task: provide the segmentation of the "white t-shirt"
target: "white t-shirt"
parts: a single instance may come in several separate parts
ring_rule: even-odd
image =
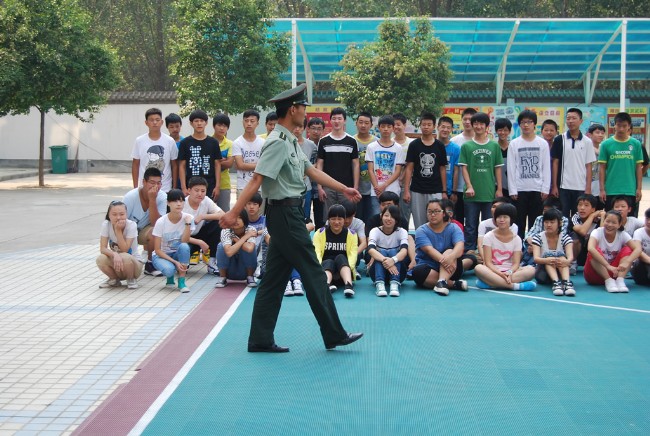
[[[136,138],[131,157],[140,160],[139,169],[139,186],[141,186],[145,171],[149,168],[156,168],[160,170],[162,174],[162,191],[167,192],[172,188],[172,178],[171,161],[177,159],[178,155],[178,149],[173,138],[163,133],[158,140],[152,140],[147,133]]]
[[[464,192],[465,184],[464,179],[462,175],[462,169],[458,164],[454,171],[458,171],[457,182],[457,187],[456,192]],[[456,144],[460,147],[465,143],[472,139],[465,137],[462,133],[453,137],[452,137],[450,141]],[[453,180],[448,180],[447,182],[453,189]]]
[[[650,236],[645,228],[640,228],[635,231],[632,239],[636,240],[641,242],[642,252],[650,256]]]
[[[101,226],[100,237],[108,237],[108,248],[111,250],[119,253],[122,252],[117,244],[117,238],[114,229],[109,220],[104,220]],[[138,234],[137,226],[135,222],[127,219],[123,234],[125,240],[132,239],[131,246],[127,252],[134,255],[137,254],[138,246],[137,238]]]
[[[514,252],[522,252],[522,241],[520,237],[516,235],[514,237],[510,242],[505,243],[499,240],[495,235],[494,231],[490,231],[485,236],[483,240],[483,247],[491,247],[492,259],[492,263],[502,272],[512,269]]]
[[[375,227],[370,232],[368,239],[368,246],[374,246],[378,249],[400,249],[400,247],[408,245],[408,231],[400,227],[395,230],[390,234],[385,234],[379,227]]]
[[[560,188],[572,190],[584,190],[586,186],[586,164],[597,161],[592,141],[586,135],[582,135],[582,139],[576,140],[567,137],[568,131],[556,140],[562,141],[562,158],[558,168],[560,180]]]
[[[391,146],[387,147],[381,146],[377,140],[368,145],[366,152],[366,162],[372,162],[374,166],[374,174],[379,184],[385,183],[395,172],[398,165],[404,166],[405,160],[404,150],[401,145],[393,142]],[[401,191],[399,184],[399,178],[386,187],[386,190],[393,192],[399,195]],[[376,196],[374,189],[371,189],[371,196]]]
[[[186,227],[185,222],[186,217],[191,215],[183,212],[180,220],[176,223],[171,222],[167,213],[157,221],[152,232],[153,235],[161,238],[161,250],[168,254],[176,252],[181,242],[181,238]],[[190,230],[192,234],[195,226],[192,219]]]
[[[526,192],[541,192],[548,195],[551,182],[551,167],[550,150],[548,144],[543,138],[537,136],[531,141],[527,141],[521,136],[511,141],[509,145],[507,163],[507,167],[508,190],[510,195],[517,195],[519,191]]]
[[[638,218],[630,216],[628,216],[627,219],[626,223],[624,227],[626,233],[627,233],[632,237],[637,229],[644,227],[644,221]]]
[[[600,227],[591,232],[590,238],[596,239],[598,246],[607,262],[610,263],[614,260],[626,243],[632,239],[630,235],[624,231],[617,231],[613,242],[608,242],[605,236],[603,227]]]
[[[232,150],[232,156],[241,156],[244,163],[258,163],[260,156],[262,147],[265,141],[264,138],[257,136],[255,140],[252,142],[247,141],[242,135],[233,141]],[[243,189],[250,180],[252,179],[254,171],[245,171],[238,169],[237,172],[237,189]]]
[[[199,205],[197,209],[192,209],[189,203],[189,196],[185,200],[185,204],[183,210],[183,212],[187,213],[195,217],[198,215],[211,214],[216,213],[222,211],[210,198],[206,196]],[[197,234],[201,229],[205,222],[205,220],[201,220],[199,223],[195,223],[195,227],[192,232],[192,236],[193,235]]]

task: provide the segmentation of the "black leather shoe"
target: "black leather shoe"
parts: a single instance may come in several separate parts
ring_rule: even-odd
[[[291,350],[287,347],[281,347],[276,344],[268,345],[260,345],[252,343],[248,343],[248,352],[255,352],[278,353],[285,353]]]
[[[338,346],[342,346],[350,344],[356,341],[362,337],[364,333],[348,333],[346,337],[339,341],[335,343],[327,344],[325,349],[329,350],[333,349]]]

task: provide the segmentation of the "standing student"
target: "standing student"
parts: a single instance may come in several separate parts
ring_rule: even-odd
[[[368,239],[368,253],[374,260],[368,271],[371,278],[375,284],[377,297],[384,297],[388,295],[392,297],[400,297],[400,285],[406,277],[408,256],[408,233],[406,229],[400,228],[398,224],[401,218],[400,209],[396,206],[388,206],[382,210],[381,215],[382,225],[371,230]],[[389,293],[385,292],[387,282],[389,286]]]
[[[457,168],[455,169],[457,176],[453,178],[452,195],[451,199],[455,205],[455,217],[461,222],[465,223],[464,198],[465,182],[463,176],[461,167],[457,164]],[[473,139],[474,133],[471,120],[473,115],[477,113],[476,109],[470,107],[463,110],[462,115],[462,123],[463,131],[459,134],[451,138],[451,142],[455,143],[462,149],[463,144]]]
[[[317,154],[318,146],[310,139],[304,137],[303,134],[307,124],[307,119],[305,118],[303,125],[295,128],[293,132],[296,137],[303,152],[308,159],[312,164],[315,163]],[[312,187],[312,182],[309,177],[305,176],[304,181],[305,181],[304,208],[305,219],[310,218],[311,213]]]
[[[547,143],[550,149],[551,149],[555,138],[558,134],[559,128],[558,124],[552,119],[546,119],[542,124],[541,132],[543,138]]]
[[[181,189],[185,195],[189,195],[188,183],[191,177],[203,177],[208,183],[207,194],[211,199],[216,200],[220,194],[220,186],[221,168],[220,161],[222,158],[218,141],[214,138],[207,135],[205,131],[208,120],[208,114],[201,110],[193,110],[189,117],[190,123],[193,129],[193,134],[183,139],[181,142],[179,153],[179,169]]]
[[[276,113],[272,111],[267,114],[265,118],[265,126],[266,132],[258,136],[261,137],[259,138],[266,139],[267,138],[271,131],[273,131],[278,120],[278,117]]]
[[[487,233],[483,239],[484,264],[475,266],[476,287],[484,289],[494,288],[512,290],[533,291],[536,287],[536,283],[532,280],[535,274],[535,268],[531,266],[520,266],[522,255],[522,243],[521,238],[510,230],[511,223],[516,221],[517,210],[513,204],[503,204],[496,208],[494,215],[497,224],[497,228]]]
[[[457,144],[451,141],[450,135],[453,128],[453,121],[450,117],[444,116],[439,118],[437,128],[437,140],[444,145],[448,163],[446,171],[447,191],[447,197],[451,200],[453,206],[453,190],[454,180],[457,179],[459,171],[457,165],[460,154],[460,146]]]
[[[415,139],[409,146],[409,150],[406,159],[406,168],[404,180],[404,201],[411,205],[414,224],[416,229],[427,222],[426,210],[430,200],[447,198],[447,167],[448,163],[445,146],[434,137],[435,117],[432,113],[423,113],[420,119],[421,138]]]
[[[550,153],[546,141],[536,135],[537,114],[529,110],[523,110],[518,117],[518,123],[523,134],[512,141],[510,145],[508,164],[508,183],[510,196],[513,200],[517,209],[519,236],[523,239],[527,228],[531,228],[537,217],[542,214],[543,206],[543,201],[548,197],[551,180]]]
[[[639,257],[633,265],[632,274],[635,283],[646,286],[650,286],[650,208],[645,210],[645,223],[644,227],[638,229],[634,232],[633,239],[641,245],[642,250]]]
[[[503,169],[502,180],[502,192],[505,197],[509,197],[508,180],[508,149],[510,142],[510,136],[512,129],[512,123],[506,118],[500,118],[495,120],[494,127],[496,133],[504,164],[502,168]]]
[[[357,190],[335,180],[312,166],[297,145],[297,141],[291,132],[294,128],[304,122],[307,103],[305,95],[305,84],[280,94],[271,100],[275,104],[279,119],[275,129],[267,138],[253,177],[233,207],[220,221],[222,228],[232,225],[247,202],[260,188],[267,203],[266,214],[268,221],[268,229],[272,239],[283,241],[278,244],[271,243],[267,257],[267,272],[262,279],[255,297],[248,348],[248,352],[288,352],[289,348],[279,346],[275,343],[274,332],[282,301],[284,288],[294,267],[302,278],[310,308],[318,322],[326,350],[350,344],[363,337],[363,333],[347,333],[341,323],[326,281],[326,276],[316,257],[315,251],[304,223],[301,194],[304,188],[303,179],[305,174],[321,185],[343,193],[346,198],[356,202],[361,198]]]
[[[401,146],[403,151],[403,155],[406,156],[408,151],[409,145],[414,140],[406,135],[405,131],[407,123],[407,119],[405,115],[401,113],[396,113],[392,115],[395,122],[393,133],[395,143]],[[401,194],[400,195],[400,210],[406,220],[410,222],[411,214],[410,204],[404,201],[404,181],[405,171],[401,171],[399,181]]]
[[[536,267],[535,277],[538,283],[543,284],[551,282],[553,296],[575,296],[575,290],[573,284],[570,280],[570,268],[573,258],[573,246],[571,238],[562,231],[561,223],[564,218],[559,209],[549,208],[543,215],[543,231],[533,236],[531,243],[533,251],[533,256]]]
[[[219,113],[213,117],[213,124],[214,132],[213,136],[219,143],[219,147],[221,154],[221,159],[220,164],[221,168],[220,185],[220,193],[216,203],[224,211],[230,210],[231,192],[231,183],[230,170],[234,163],[234,158],[232,155],[232,148],[233,142],[229,139],[226,136],[230,126],[230,118],[225,113]]]
[[[591,173],[592,163],[596,161],[596,158],[591,140],[580,132],[580,126],[582,122],[582,111],[577,108],[569,108],[566,115],[566,122],[568,129],[566,133],[555,138],[551,149],[552,165],[552,181],[551,194],[560,198],[563,215],[570,218],[574,212],[578,201],[578,197],[584,194],[591,194]]]
[[[480,112],[473,115],[471,120],[475,138],[462,145],[459,161],[465,183],[464,201],[465,205],[465,241],[467,250],[476,250],[477,244],[477,227],[479,223],[479,216],[485,219],[491,216],[490,208],[494,197],[502,197],[502,179],[501,168],[504,164],[498,144],[488,138],[488,128],[490,121],[488,114]]]
[[[101,226],[100,239],[100,254],[96,260],[97,267],[109,278],[98,286],[102,288],[115,287],[121,286],[121,280],[126,280],[128,289],[134,289],[138,288],[137,279],[143,271],[143,265],[136,257],[138,245],[137,240],[137,224],[127,218],[127,206],[121,201],[111,201],[105,219]]]
[[[169,113],[165,118],[165,124],[168,131],[169,135],[176,143],[177,148],[180,149],[180,142],[184,137],[180,133],[182,126],[182,120],[180,116],[174,113]]]
[[[640,142],[629,135],[632,124],[630,115],[625,112],[620,112],[614,117],[615,128],[615,135],[601,144],[598,160],[600,167],[600,198],[605,204],[606,211],[611,209],[614,196],[627,196],[631,204],[641,201],[642,192],[642,176],[643,156]]]
[[[189,264],[190,250],[188,243],[194,226],[194,221],[192,215],[182,212],[185,204],[182,190],[174,189],[167,193],[167,204],[170,212],[160,218],[156,223],[152,232],[154,239],[155,253],[153,257],[153,264],[167,279],[166,286],[175,286],[174,274],[178,273],[178,288],[181,293],[187,293],[191,289],[184,283]]]
[[[354,138],[345,132],[345,126],[347,115],[343,108],[337,107],[330,112],[330,120],[332,131],[320,139],[316,167],[337,181],[356,190],[359,186],[360,169],[359,156],[357,142]],[[341,192],[319,185],[318,192],[319,199],[324,203],[324,221],[327,210],[333,205],[342,203],[344,196]]]
[[[148,128],[148,132],[136,138],[132,152],[132,172],[133,187],[137,188],[140,181],[143,180],[145,171],[149,168],[155,168],[159,170],[162,176],[162,191],[166,192],[173,188],[177,177],[178,166],[177,165],[178,151],[174,139],[160,131],[163,122],[161,109],[151,108],[145,112],[145,124]]]
[[[594,149],[595,155],[599,157],[600,146],[606,137],[606,132],[605,127],[601,124],[591,124],[588,129],[587,135],[592,141]],[[597,161],[592,164],[592,169],[591,194],[599,198],[600,194],[600,165]]]
[[[357,129],[357,134],[353,136],[357,143],[359,159],[359,191],[362,197],[358,210],[360,219],[364,221],[374,214],[373,203],[374,200],[371,194],[372,186],[368,169],[368,165],[366,161],[366,153],[368,145],[377,140],[379,138],[369,133],[373,125],[372,115],[368,112],[363,111],[358,114],[355,124]]]
[[[624,278],[630,270],[635,259],[639,257],[641,250],[640,241],[633,240],[622,228],[622,218],[618,212],[611,210],[606,213],[602,226],[591,232],[588,244],[588,254],[584,269],[584,277],[587,283],[593,285],[604,285],[608,293],[626,293],[630,291],[625,283]]]
[[[261,149],[264,143],[264,139],[259,137],[255,132],[259,122],[260,114],[255,110],[250,109],[243,113],[243,121],[244,133],[233,141],[233,155],[237,169],[237,192],[239,196],[247,184],[252,178],[261,153]]]
[[[368,171],[372,187],[371,195],[373,199],[372,205],[373,215],[379,212],[379,204],[378,197],[385,191],[390,191],[395,193],[399,196],[400,192],[399,179],[400,174],[404,165],[404,157],[402,147],[394,142],[392,138],[394,123],[392,116],[388,115],[384,115],[378,120],[378,124],[380,131],[380,139],[371,143],[368,147],[366,154],[366,161],[368,165]]]
[[[311,198],[314,222],[315,228],[319,228],[323,227],[325,222],[324,217],[324,203],[319,199],[318,184],[312,180],[312,191]],[[324,133],[325,127],[325,123],[322,118],[318,117],[310,118],[307,124],[307,137],[318,146],[320,140]],[[315,166],[317,159],[317,152],[316,156],[308,157],[311,164]]]

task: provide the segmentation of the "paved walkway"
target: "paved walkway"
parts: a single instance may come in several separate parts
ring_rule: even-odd
[[[164,287],[164,279],[142,276],[138,290],[96,288],[103,279],[94,262],[98,249],[99,228],[109,201],[120,198],[130,187],[130,174],[67,174],[46,176],[47,188],[36,188],[37,178],[31,177],[0,182],[0,200],[5,207],[0,209],[0,269],[3,273],[0,293],[0,434],[70,434],[117,389],[131,380],[156,348],[170,335],[183,320],[210,297],[223,291],[213,289],[214,279],[206,274],[204,265],[193,266],[188,276],[188,283],[192,290],[188,295]],[[645,179],[645,189],[641,211],[650,206],[650,179]]]

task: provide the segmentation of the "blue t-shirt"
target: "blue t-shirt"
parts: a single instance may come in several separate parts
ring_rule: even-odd
[[[448,163],[446,171],[447,173],[447,194],[451,196],[453,185],[453,171],[460,171],[460,168],[456,168],[459,160],[461,147],[457,143],[451,142],[445,146]],[[462,174],[459,173],[458,177],[462,179]]]
[[[439,268],[439,263],[427,255],[422,249],[422,247],[430,246],[441,253],[454,247],[459,242],[464,242],[464,237],[462,232],[458,226],[450,222],[448,222],[443,231],[439,233],[434,232],[428,224],[421,225],[415,232],[416,264],[425,264],[434,268]]]

